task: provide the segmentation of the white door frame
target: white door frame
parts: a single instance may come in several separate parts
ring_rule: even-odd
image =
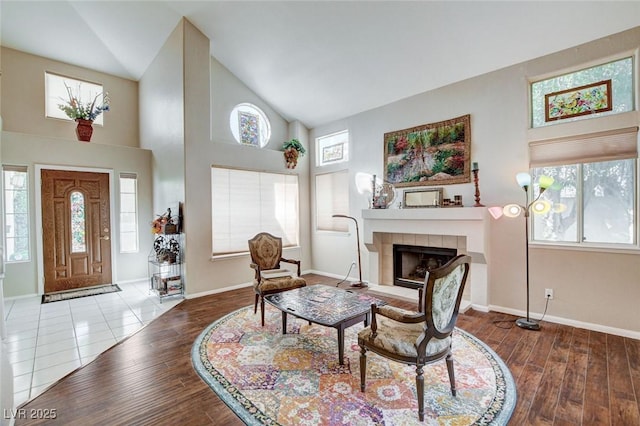
[[[41,169],[83,172],[106,173],[109,175],[110,214],[111,242],[111,268],[112,284],[116,279],[116,246],[119,242],[119,235],[113,231],[115,228],[115,222],[114,215],[115,209],[114,170],[98,168],[69,166],[53,165],[35,164],[35,206],[36,228],[37,232],[36,241],[37,269],[37,283],[38,295],[44,294],[44,273],[43,250],[43,237],[41,195],[42,186],[41,177]]]

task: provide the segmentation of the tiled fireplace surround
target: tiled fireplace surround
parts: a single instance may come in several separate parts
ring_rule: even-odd
[[[484,311],[488,310],[487,290],[487,265],[485,256],[486,208],[424,208],[422,209],[368,209],[362,211],[363,225],[363,241],[369,252],[369,281],[373,284],[378,284],[380,292],[400,291],[393,284],[393,244],[399,244],[433,247],[456,248],[459,254],[467,254],[472,256],[471,272],[464,292],[462,309],[472,306],[476,309]],[[413,292],[418,293],[413,290],[405,289],[404,294]]]

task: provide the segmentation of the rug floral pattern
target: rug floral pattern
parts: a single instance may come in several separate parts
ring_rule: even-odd
[[[511,374],[500,358],[482,342],[462,330],[456,329],[453,342],[457,397],[451,395],[445,361],[439,362],[424,367],[425,389],[425,423],[418,422],[414,367],[387,360],[368,351],[366,392],[360,392],[359,352],[357,333],[363,325],[350,326],[345,333],[345,363],[339,366],[336,330],[290,317],[287,335],[281,335],[281,312],[267,304],[265,327],[261,327],[259,315],[254,315],[251,307],[240,309],[211,324],[196,340],[192,349],[192,361],[197,372],[225,403],[248,425],[404,425],[421,424],[464,425],[477,424],[506,425],[515,405],[516,391]]]

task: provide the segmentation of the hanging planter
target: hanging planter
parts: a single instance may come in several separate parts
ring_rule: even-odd
[[[287,168],[293,169],[297,166],[297,162],[299,157],[304,155],[306,151],[304,147],[299,140],[295,138],[283,143],[284,156]]]

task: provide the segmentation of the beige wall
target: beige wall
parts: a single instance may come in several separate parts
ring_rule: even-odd
[[[29,262],[7,264],[4,285],[5,297],[20,296],[38,294],[38,276],[42,276],[42,271],[38,272],[37,257],[38,240],[42,237],[36,226],[36,199],[35,174],[36,165],[96,168],[113,172],[113,185],[110,189],[114,203],[111,208],[112,222],[116,225],[112,232],[114,248],[113,252],[114,282],[119,283],[147,278],[147,256],[151,248],[151,243],[146,239],[148,227],[145,218],[151,217],[151,200],[149,196],[151,188],[151,151],[134,148],[93,143],[87,143],[70,140],[9,132],[4,131],[2,135],[2,148],[1,155],[3,164],[20,165],[28,165],[29,179],[30,242],[32,258]],[[138,175],[140,243],[139,253],[119,253],[119,225],[118,221],[119,201],[118,193],[119,189],[118,176],[119,172],[133,172]]]
[[[132,81],[2,47],[2,90],[0,101],[3,113],[3,128],[0,155],[3,164],[26,165],[29,171],[30,191],[29,208],[30,214],[31,262],[6,264],[6,278],[4,282],[4,292],[6,297],[38,294],[38,270],[36,249],[38,240],[41,236],[36,228],[35,183],[35,165],[80,167],[111,171],[114,177],[112,191],[114,203],[111,210],[115,225],[112,232],[114,247],[113,253],[114,281],[119,283],[147,278],[147,256],[151,248],[146,226],[153,216],[151,205],[151,151],[138,149],[138,83]],[[84,80],[102,83],[112,98],[111,111],[105,114],[105,126],[95,126],[91,143],[77,142],[75,134],[75,123],[44,117],[44,71],[50,71]],[[119,200],[118,172],[133,172],[138,175],[140,240],[139,253],[119,254],[118,222]]]
[[[564,72],[609,60],[618,55],[635,53],[640,46],[640,27],[604,39],[428,92],[313,129],[311,138],[345,129],[350,130],[351,144],[349,172],[352,179],[358,171],[383,175],[383,136],[385,132],[443,120],[471,113],[472,160],[480,164],[479,181],[482,203],[488,206],[523,201],[524,194],[515,181],[515,173],[528,169],[528,141],[533,140],[638,125],[640,121],[636,112],[552,126],[544,129],[529,130],[528,83],[531,79]],[[531,248],[531,310],[533,318],[540,318],[545,307],[544,288],[554,288],[554,298],[549,304],[546,319],[640,337],[640,312],[637,308],[640,292],[637,278],[640,272],[640,251],[632,251],[625,254],[566,249]],[[489,309],[519,314],[525,310],[525,245],[522,221],[504,219],[490,223],[487,256],[489,279]],[[353,255],[353,235],[335,235],[312,232],[313,269],[340,275],[344,274]],[[474,205],[474,184],[445,185],[445,197],[462,193],[465,206]],[[367,207],[367,199],[352,187],[350,193],[351,215],[361,219],[361,210]],[[364,250],[363,270],[368,270],[368,253]],[[314,168],[311,173],[326,172]]]
[[[111,145],[138,147],[138,99],[137,82],[25,53],[2,46],[0,53],[2,57],[2,75],[3,89],[1,99],[5,131],[75,140],[75,122],[45,117],[45,72],[48,71],[78,79],[102,84],[105,90],[109,92],[111,100],[111,110],[104,114],[104,126],[94,125],[92,142]]]

